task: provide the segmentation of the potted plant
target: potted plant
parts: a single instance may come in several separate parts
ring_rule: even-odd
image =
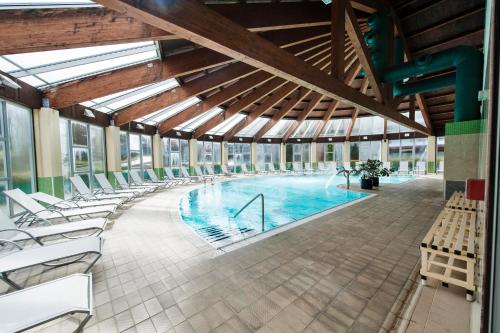
[[[386,168],[382,168],[383,164],[380,160],[368,160],[366,164],[368,165],[368,170],[369,168],[372,178],[372,185],[378,187],[379,185],[379,177],[385,177],[389,176],[392,171],[392,170]]]
[[[366,189],[369,190],[373,188],[372,177],[372,170],[369,165],[368,163],[360,163],[353,171],[353,173],[357,175],[361,175],[360,180],[360,184],[362,189]]]

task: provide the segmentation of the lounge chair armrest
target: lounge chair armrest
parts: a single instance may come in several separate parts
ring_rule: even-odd
[[[20,245],[12,241],[5,239],[0,239],[0,244],[2,245],[6,244],[10,244],[14,246],[19,250],[23,250],[23,247]]]
[[[67,218],[69,217],[64,216],[64,214],[60,211],[56,209],[47,208],[47,209],[39,211],[35,214],[37,215],[42,212],[46,212],[44,211],[55,213],[61,216],[61,218],[63,218],[68,222],[72,222]]]
[[[22,233],[27,235],[36,242],[42,245],[42,243],[35,237],[29,232],[25,230],[21,229],[13,228],[8,228],[6,229],[0,229],[0,233],[3,232],[17,232]]]

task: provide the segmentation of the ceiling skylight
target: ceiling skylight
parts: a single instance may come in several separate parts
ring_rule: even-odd
[[[92,7],[101,6],[90,0],[1,0],[0,5],[0,10],[5,9],[17,9],[40,8],[58,8],[81,7]]]
[[[200,99],[196,97],[192,97],[185,100],[169,106],[165,108],[150,114],[145,117],[138,118],[134,121],[146,123],[150,125],[155,125],[165,120],[186,109],[200,102]]]
[[[295,132],[296,133],[293,133],[292,137],[297,138],[308,138],[313,137],[317,129],[321,122],[321,120],[305,120]]]
[[[236,136],[243,137],[252,137],[271,119],[267,118],[260,117],[249,125],[244,128],[236,134]]]
[[[232,128],[243,119],[247,116],[238,113],[219,124],[211,130],[207,132],[207,134],[218,135],[223,135]]]
[[[345,136],[347,131],[347,129],[350,123],[351,119],[334,119],[328,121],[323,132],[320,136]]]
[[[215,107],[203,113],[202,114],[191,119],[174,128],[176,130],[178,130],[188,132],[192,132],[197,128],[210,119],[222,111],[222,109],[218,107]]]
[[[9,55],[0,56],[0,70],[4,71],[17,78],[19,78],[29,84],[42,88],[53,86],[64,82],[110,70],[135,64],[158,59],[159,55],[158,45],[154,42],[141,42],[137,43],[132,43],[91,47],[49,51]]]
[[[265,134],[264,137],[269,138],[279,138],[283,137],[286,133],[286,132],[290,127],[293,124],[294,120],[288,119],[282,119]]]

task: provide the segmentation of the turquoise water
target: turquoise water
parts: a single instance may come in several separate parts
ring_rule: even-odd
[[[237,229],[243,232],[250,231],[261,231],[261,206],[260,199],[255,201],[235,219],[231,218],[242,207],[257,194],[263,193],[265,197],[265,231],[269,230],[323,211],[367,196],[368,194],[341,189],[336,186],[345,183],[344,176],[318,175],[285,175],[281,176],[249,177],[205,185],[191,191],[181,198],[180,205],[180,212],[182,219],[203,237],[222,238],[227,231]],[[387,177],[381,179],[381,183],[401,183],[412,179],[412,177]],[[351,182],[359,182],[357,178],[351,176]]]

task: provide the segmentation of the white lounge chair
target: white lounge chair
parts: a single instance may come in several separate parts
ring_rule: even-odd
[[[229,171],[226,165],[221,165],[221,170],[223,175],[230,177],[234,176],[235,175],[234,173]]]
[[[303,173],[301,174],[305,173],[304,168],[303,170],[302,163],[300,162],[293,162],[292,164],[292,168],[294,173]]]
[[[198,182],[203,180],[203,178],[201,178],[198,176],[191,176],[186,168],[187,167],[182,166],[181,168],[180,166],[180,170],[182,177],[183,177],[191,179],[192,182]]]
[[[334,162],[328,162],[326,165],[329,172],[333,172],[336,173],[337,171],[337,162],[333,161]]]
[[[417,161],[416,166],[416,170],[415,170],[417,174],[423,173],[424,174],[428,173],[427,172],[426,167],[426,162],[424,161]]]
[[[258,174],[267,174],[268,172],[264,170],[262,170],[258,164],[256,164],[254,165],[255,171]]]
[[[24,248],[17,243],[4,239],[0,239],[0,244],[6,245],[11,244],[15,250],[0,257],[0,279],[15,289],[22,289],[22,287],[8,277],[12,272],[31,267],[40,265],[56,267],[79,262],[84,258],[91,255],[96,255],[96,258],[92,259],[83,273],[87,273],[102,255],[102,237],[85,237],[77,239],[41,246]],[[53,295],[58,297],[63,295]]]
[[[318,162],[318,171],[322,173],[324,173],[328,172],[328,170],[325,164],[325,162]]]
[[[204,180],[204,181],[208,180],[213,181],[215,177],[216,176],[208,175],[204,174],[200,166],[195,166],[195,168],[194,168],[196,176],[197,176]]]
[[[137,188],[121,189],[122,186],[120,186],[120,189],[115,189],[111,184],[105,174],[96,174],[95,177],[99,184],[99,185],[105,193],[116,194],[124,194],[131,195],[135,197],[137,197],[147,192],[147,189]],[[116,179],[119,185],[120,185],[120,181],[118,179],[116,175],[115,174],[115,179]],[[124,177],[121,181],[125,181]],[[120,172],[119,174],[123,177],[123,176]]]
[[[130,170],[129,172],[129,176],[131,179],[133,184],[139,187],[148,188],[148,187],[152,189],[155,191],[161,188],[165,188],[169,186],[168,185],[163,183],[159,183],[147,182],[143,180],[138,171],[139,170]]]
[[[141,186],[133,184],[129,184],[128,182],[123,175],[122,172],[113,172],[114,175],[120,189],[113,189],[115,194],[116,193],[124,193],[131,194],[134,196],[140,196],[145,194],[154,192],[156,188],[148,186]]]
[[[123,204],[124,200],[120,199],[107,199],[87,201],[83,200],[74,200],[76,201],[68,200],[64,200],[54,196],[48,194],[43,192],[38,192],[29,194],[29,196],[39,202],[44,203],[57,208],[62,209],[81,208],[90,207],[94,207],[106,205],[114,205],[118,207]]]
[[[247,164],[241,164],[240,166],[241,170],[244,175],[253,175],[256,173],[253,171],[249,171],[246,165]]]
[[[92,200],[115,199],[120,199],[124,200],[129,201],[135,198],[135,195],[132,193],[117,192],[113,189],[109,193],[105,193],[105,190],[100,190],[93,193],[90,189],[79,175],[74,176],[69,178],[73,186],[79,194],[78,198],[84,200]]]
[[[282,173],[286,173],[288,174],[292,172],[291,170],[288,170],[285,163],[280,163],[280,172]]]
[[[409,174],[409,165],[408,161],[400,161],[400,163],[398,172],[399,174],[406,173],[404,174]]]
[[[305,173],[309,173],[311,174],[315,172],[312,166],[312,163],[305,163],[304,171]]]
[[[351,163],[349,162],[343,162],[343,168],[346,170],[351,170]]]
[[[153,169],[146,169],[148,176],[153,184],[160,184],[158,185],[164,184],[164,188],[165,186],[166,188],[174,186],[177,183],[169,180],[160,180],[156,174]]]
[[[436,171],[436,173],[444,173],[444,161],[440,161],[438,165],[438,167]]]
[[[47,221],[55,219],[65,219],[68,223],[72,217],[79,217],[82,219],[86,219],[93,215],[100,215],[106,218],[115,212],[117,206],[113,205],[109,205],[93,207],[75,208],[61,210],[54,207],[53,206],[45,207],[19,189],[5,190],[4,194],[14,201],[27,211],[19,218],[18,223],[24,223],[31,224],[38,221]]]
[[[2,315],[2,320],[0,320],[0,332],[7,333],[22,332],[59,318],[78,313],[85,315],[79,323],[74,332],[81,332],[84,327],[92,317],[93,312],[92,278],[91,274],[74,274],[0,296],[0,312]]]
[[[42,245],[43,245],[42,239],[46,237],[59,236],[67,238],[77,238],[91,236],[99,236],[105,228],[107,221],[103,218],[98,218],[78,221],[74,221],[70,223],[44,224],[44,226],[33,226],[26,228],[19,228],[11,218],[1,211],[0,212],[0,238],[15,242],[32,240]],[[84,231],[94,231],[83,235],[80,233]]]
[[[191,182],[191,180],[190,178],[180,177],[176,177],[170,167],[164,167],[165,175],[166,178],[172,181],[176,182],[181,185]]]
[[[267,169],[269,173],[278,174],[280,173],[279,167],[278,169],[275,168],[274,163],[267,163]]]

